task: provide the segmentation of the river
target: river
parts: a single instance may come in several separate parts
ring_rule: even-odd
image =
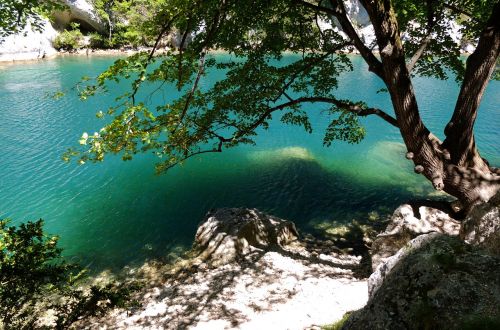
[[[405,150],[397,130],[378,118],[362,119],[368,136],[357,146],[335,141],[330,148],[323,147],[322,140],[328,117],[317,106],[309,106],[314,133],[309,134],[298,128],[276,122],[266,131],[259,132],[256,146],[243,146],[217,154],[197,157],[161,176],[154,175],[154,156],[142,154],[129,163],[112,156],[99,164],[63,163],[61,156],[67,148],[77,145],[82,132],[92,133],[104,123],[94,115],[99,110],[105,110],[124,86],[117,86],[111,94],[98,96],[83,103],[71,92],[60,100],[47,97],[46,93],[71,88],[83,75],[94,76],[112,63],[113,57],[61,57],[43,61],[0,66],[0,218],[12,218],[14,223],[41,218],[45,220],[47,232],[60,235],[65,255],[93,269],[118,268],[130,263],[178,252],[191,246],[197,226],[208,210],[218,207],[253,207],[296,222],[301,231],[316,233],[326,224],[341,224],[370,217],[382,219],[401,203],[412,198],[444,198],[435,194],[430,184],[412,171],[412,164],[404,158]],[[441,138],[444,125],[450,118],[459,89],[454,80],[445,81],[416,77],[415,87],[424,122]],[[477,144],[483,156],[496,166],[500,165],[500,82],[493,81],[489,85],[484,97],[476,124]],[[388,94],[375,92],[383,86],[379,79],[369,73],[359,57],[353,57],[355,72],[342,78],[338,92],[340,97],[363,101],[392,113]],[[201,84],[209,85],[221,76],[222,72],[211,72]],[[289,55],[284,60],[294,60]]]

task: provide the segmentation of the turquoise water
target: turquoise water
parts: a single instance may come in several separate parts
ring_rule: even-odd
[[[94,269],[115,268],[190,247],[198,223],[209,209],[219,207],[254,207],[294,221],[304,231],[313,231],[321,223],[335,221],[340,223],[366,219],[373,210],[384,216],[407,199],[427,197],[433,193],[429,183],[413,173],[411,164],[404,157],[404,149],[396,129],[377,118],[362,119],[367,129],[367,137],[359,146],[336,142],[329,148],[322,147],[322,139],[328,118],[318,107],[310,106],[310,112],[314,131],[309,135],[299,128],[276,123],[258,135],[256,147],[241,147],[219,154],[202,156],[191,160],[162,176],[154,175],[154,156],[142,155],[127,163],[117,158],[108,158],[104,163],[79,166],[62,162],[61,155],[68,147],[75,146],[83,131],[91,133],[99,129],[102,122],[95,117],[95,111],[107,109],[116,95],[104,95],[82,103],[72,94],[58,101],[45,97],[46,93],[71,87],[84,75],[95,75],[113,62],[111,58],[64,57],[35,63],[0,66],[0,218],[10,217],[16,222],[44,218],[48,232],[60,235],[65,254]],[[416,78],[415,83],[424,121],[438,135],[442,137],[442,128],[451,115],[458,90],[455,82]],[[482,153],[493,164],[500,165],[499,129],[500,125],[500,82],[491,82],[486,92],[476,124],[477,143]],[[391,112],[388,95],[374,93],[382,86],[380,81],[366,70],[359,58],[354,57],[355,73],[341,80],[339,96],[361,100]],[[208,86],[223,73],[214,71],[202,83]],[[151,102],[157,102],[169,96],[168,92]],[[123,90],[124,86],[119,86],[113,91]],[[294,60],[289,56],[284,60]]]

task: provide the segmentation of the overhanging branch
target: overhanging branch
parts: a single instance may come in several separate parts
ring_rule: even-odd
[[[425,50],[429,44],[431,40],[430,34],[428,34],[422,41],[419,47],[410,60],[407,64],[407,68],[408,72],[412,71],[416,64],[423,54]]]
[[[448,9],[459,14],[467,16],[468,18],[477,23],[482,23],[482,21],[478,18],[467,11],[452,4],[446,3],[444,3],[443,6]]]
[[[380,109],[376,108],[364,108],[358,105],[332,98],[324,97],[301,97],[290,101],[270,108],[258,118],[259,119],[246,129],[235,134],[235,138],[240,137],[254,130],[264,122],[273,112],[302,103],[319,103],[317,102],[332,104],[347,111],[351,112],[363,117],[370,115],[376,115],[395,127],[399,127],[396,119]]]
[[[369,66],[369,70],[373,72],[382,79],[384,79],[381,63],[373,53],[363,42],[354,28],[346,12],[345,7],[342,1],[330,0],[331,8],[312,3],[304,0],[293,0],[294,3],[325,14],[333,16],[338,20],[341,26],[342,30],[349,38]]]

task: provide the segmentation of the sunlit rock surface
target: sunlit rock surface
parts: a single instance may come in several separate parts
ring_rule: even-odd
[[[106,32],[105,22],[101,20],[91,2],[86,0],[65,0],[63,1],[68,7],[68,9],[64,11],[60,11],[53,14],[58,29],[63,29],[69,26],[72,21],[80,24],[83,29],[92,31],[94,30],[102,33]]]
[[[375,271],[380,264],[395,254],[411,240],[419,235],[427,233],[434,232],[455,236],[459,234],[460,226],[460,222],[451,217],[452,210],[448,203],[442,202],[422,201],[401,205],[393,214],[390,219],[385,231],[379,234],[374,241],[371,248],[372,268]]]
[[[500,255],[500,193],[497,193],[489,202],[475,206],[470,212],[464,221],[460,233],[460,235],[467,243],[480,246],[495,254]]]
[[[41,32],[33,31],[29,25],[24,28],[20,33],[6,37],[0,44],[0,62],[20,60],[35,60],[55,55],[57,52],[52,45],[52,42],[58,34],[49,21],[45,19],[43,24],[43,28]]]
[[[387,271],[380,286],[371,292],[371,298],[364,308],[352,314],[342,328],[351,330],[364,329],[497,329],[500,324],[500,294],[500,258],[465,243],[458,238],[436,233],[422,234],[411,241],[393,257],[386,261]],[[380,276],[382,264],[372,276]]]
[[[226,264],[255,250],[253,249],[267,250],[275,248],[282,248],[299,237],[293,222],[288,221],[264,214],[255,209],[224,208],[209,212],[206,218],[198,228],[195,238],[195,248],[199,250],[201,258],[212,265]]]
[[[54,13],[54,27],[48,19],[44,19],[44,23],[41,32],[33,31],[29,25],[27,26],[19,33],[6,37],[4,41],[0,43],[0,62],[27,60],[35,60],[45,58],[57,54],[53,46],[53,42],[58,34],[58,30],[61,31],[66,28],[73,22],[79,23],[82,28],[89,31],[93,31],[106,32],[105,23],[100,20],[91,2],[84,0],[65,0],[64,2],[69,8],[62,12],[58,12]]]

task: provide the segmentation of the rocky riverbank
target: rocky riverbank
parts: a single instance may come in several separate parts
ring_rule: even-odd
[[[210,329],[258,329],[262,328],[285,329],[315,329],[342,319],[346,312],[355,311],[347,320],[342,329],[385,329],[389,323],[393,329],[420,329],[424,324],[432,329],[459,328],[479,325],[484,329],[493,329],[499,324],[500,284],[497,274],[500,270],[500,258],[497,254],[500,194],[487,203],[473,210],[468,218],[459,221],[453,218],[453,212],[448,204],[425,201],[408,203],[399,207],[389,219],[387,228],[374,239],[371,250],[374,271],[369,278],[359,256],[341,250],[331,241],[323,241],[309,236],[300,237],[293,223],[260,212],[254,209],[221,209],[210,212],[199,226],[192,251],[172,264],[148,263],[141,268],[129,271],[128,276],[144,284],[136,298],[142,305],[132,310],[116,310],[102,318],[83,321],[77,326],[89,328]],[[472,246],[463,241],[459,236],[466,239]],[[463,223],[466,230],[459,231]]]
[[[182,258],[172,265],[150,263],[133,272],[132,276],[146,283],[145,288],[138,297],[143,306],[133,311],[116,311],[104,318],[92,320],[80,325],[92,328],[107,326],[111,328],[189,329],[222,329],[229,328],[252,329],[300,329],[317,327],[340,319],[347,312],[361,308],[367,301],[367,281],[360,273],[360,257],[347,254],[335,247],[332,242],[317,240],[310,237],[299,238],[293,223],[265,214],[253,209],[221,209],[207,215],[197,232],[195,246],[188,258]]]

